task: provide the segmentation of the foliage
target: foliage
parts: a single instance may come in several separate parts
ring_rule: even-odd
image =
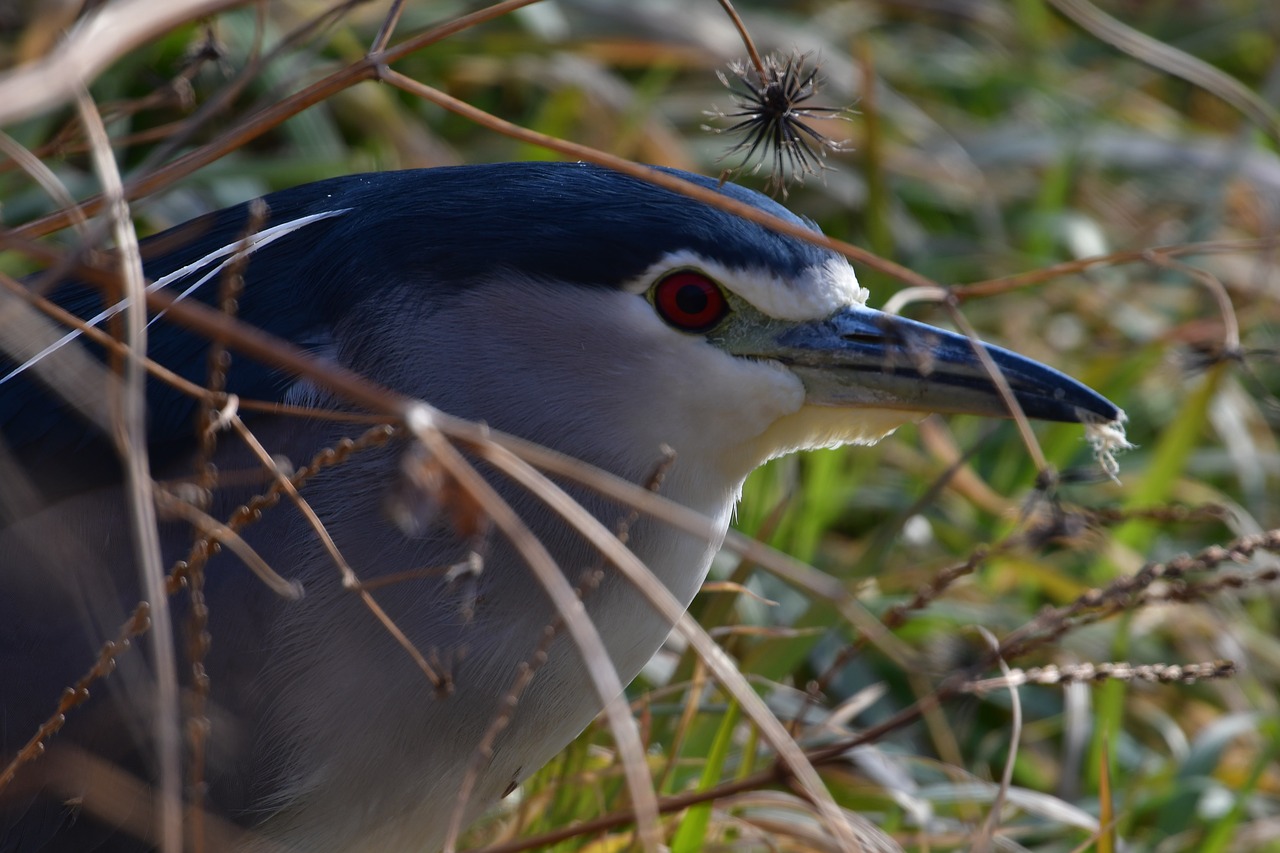
[[[693,609],[813,759],[839,805],[904,849],[1280,850],[1280,645],[1276,644],[1280,462],[1279,271],[1274,262],[1280,192],[1275,101],[1280,71],[1280,15],[1265,2],[1108,3],[1100,33],[1079,0],[905,4],[828,0],[741,3],[738,8],[762,52],[816,58],[824,82],[805,121],[844,150],[818,144],[828,167],[789,187],[788,204],[839,237],[946,285],[980,334],[1075,375],[1127,409],[1130,441],[1117,482],[1103,478],[1078,426],[1036,426],[1042,470],[1013,425],[931,417],[878,445],[776,460],[749,481],[737,527],[834,578],[835,583],[802,585],[725,553]],[[395,57],[391,79],[365,53],[389,15],[387,5],[301,2],[237,7],[157,33],[115,59],[91,84],[144,234],[279,187],[355,171],[575,155],[502,134],[455,109],[449,97],[528,129],[626,158],[716,173],[734,141],[706,132],[707,112],[734,108],[716,74],[747,56],[731,22],[717,3],[558,1],[532,4]],[[673,849],[835,849],[812,805],[793,792],[752,722],[716,685],[696,656],[673,641],[629,690],[663,808],[661,831]],[[626,788],[609,728],[600,722],[462,841],[467,849],[623,850],[633,844]],[[70,100],[5,127],[78,200],[97,191],[89,143]],[[16,156],[0,162],[6,252],[0,271],[15,277],[43,263],[19,243],[65,227],[62,205]],[[458,3],[407,4],[389,42],[393,46],[466,10]],[[10,60],[62,51],[32,14],[4,45]],[[857,265],[879,305],[903,288],[888,265]],[[918,318],[947,323],[939,305],[909,306]],[[761,188],[778,176],[748,170],[734,180]],[[72,247],[78,234],[62,229],[48,245]],[[861,613],[873,614],[885,630],[868,634]]]

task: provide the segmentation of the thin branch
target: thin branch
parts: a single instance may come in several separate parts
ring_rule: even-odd
[[[1008,689],[1011,708],[1011,725],[1008,737],[1009,746],[1000,782],[992,801],[987,819],[978,835],[972,848],[975,853],[985,853],[991,849],[997,831],[1001,822],[1001,812],[1012,782],[1018,748],[1021,739],[1023,724],[1023,717],[1019,691],[1017,686],[1010,683]],[[1003,674],[1007,677],[1011,671],[1006,661],[998,655],[999,643],[994,635],[984,627],[979,626],[978,630],[997,658],[997,662]]]
[[[401,646],[440,696],[452,691],[452,682],[448,677],[439,673],[375,599],[369,590],[365,588],[338,548],[322,521],[291,480],[280,469],[274,459],[234,411],[234,397],[226,421],[273,478],[276,487],[291,500],[307,522],[341,576],[343,587],[356,593],[366,607],[395,641]]]
[[[150,634],[156,681],[152,721],[157,754],[159,807],[156,812],[158,845],[164,853],[183,852],[181,744],[177,662],[172,640],[172,625],[165,585],[147,445],[145,369],[142,361],[147,349],[147,317],[142,295],[145,289],[140,250],[107,132],[87,89],[77,93],[78,112],[93,144],[93,159],[107,199],[119,257],[123,297],[129,301],[124,314],[127,344],[123,364],[123,378],[113,433],[124,470],[131,529],[144,594],[152,605],[151,617],[155,630]]]
[[[104,643],[97,658],[85,673],[74,684],[63,691],[52,714],[40,725],[32,736],[16,753],[0,772],[0,793],[11,783],[22,766],[45,754],[47,740],[61,730],[67,719],[67,714],[89,699],[89,687],[115,670],[115,657],[130,647],[132,640],[150,627],[150,606],[144,602],[138,604],[119,630],[115,638]]]
[[[962,302],[969,299],[994,296],[1053,280],[1068,275],[1084,273],[1093,269],[1139,262],[1158,263],[1161,257],[1179,257],[1187,255],[1274,251],[1280,244],[1280,238],[1269,237],[1253,239],[1194,242],[1145,249],[1122,251],[1063,262],[1020,273],[947,288],[951,295]],[[903,304],[916,298],[914,293],[910,299],[904,298]]]
[[[737,30],[752,63],[761,79],[765,79],[766,73],[765,64],[747,28],[730,0],[719,0],[720,4]]]
[[[997,366],[987,349],[982,344],[974,328],[960,310],[956,300],[947,299],[943,304],[957,327],[968,337],[975,354],[1001,397],[1008,415],[1013,419],[1023,443],[1042,477],[1052,475],[1052,471],[1031,428],[1028,418],[1016,398],[1002,370]]]
[[[1239,354],[1241,350],[1241,343],[1238,318],[1226,287],[1219,278],[1205,270],[1156,252],[1150,252],[1148,259],[1154,264],[1169,269],[1180,271],[1204,285],[1214,299],[1222,318],[1224,326],[1222,348],[1223,353],[1229,356]]]
[[[394,0],[369,50],[370,55],[380,54],[386,47],[402,14],[405,4],[405,0]]]

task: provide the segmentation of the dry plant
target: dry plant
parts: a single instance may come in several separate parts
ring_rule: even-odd
[[[1052,3],[1092,35],[1137,57],[1125,74],[1172,74],[1247,117],[1238,138],[1170,152],[1143,139],[1082,135],[1065,155],[1104,159],[1082,208],[1130,227],[1117,252],[1071,204],[1056,139],[954,138],[888,78],[904,78],[875,4],[813,4],[836,38],[769,9],[710,4],[679,39],[654,11],[510,0],[446,20],[404,2],[299,4],[123,0],[90,5],[69,30],[52,5],[25,22],[0,85],[6,227],[0,234],[0,338],[9,376],[28,369],[112,440],[127,482],[146,591],[110,625],[91,615],[104,644],[79,679],[48,695],[49,718],[0,760],[0,805],[40,784],[67,793],[96,780],[77,809],[112,820],[164,852],[235,848],[251,831],[204,807],[206,758],[219,748],[204,569],[218,551],[233,552],[276,596],[300,595],[240,534],[286,501],[309,520],[324,556],[442,698],[453,690],[454,661],[415,645],[378,600],[400,577],[361,579],[308,503],[308,481],[361,455],[395,447],[404,457],[391,512],[442,515],[473,545],[474,562],[426,569],[466,580],[494,535],[513,543],[558,609],[540,647],[530,648],[484,741],[491,748],[562,632],[580,649],[605,713],[574,745],[475,829],[460,821],[475,773],[462,778],[446,849],[716,850],[1059,849],[1274,843],[1280,806],[1273,591],[1280,574],[1276,376],[1275,200],[1280,198],[1276,112],[1263,93],[1171,45],[1143,36],[1079,0]],[[1106,424],[1089,429],[1093,459],[1063,427],[1036,435],[1004,386],[1015,433],[928,420],[876,449],[775,464],[754,481],[724,560],[690,614],[625,546],[629,529],[642,517],[706,538],[712,523],[661,494],[670,458],[656,458],[649,482],[632,483],[368,382],[238,319],[241,278],[265,211],[220,268],[216,300],[186,300],[143,279],[136,222],[153,228],[267,189],[339,171],[452,163],[465,146],[482,158],[557,156],[602,164],[845,254],[888,296],[886,311],[932,302],[966,335],[995,333],[1070,360],[1071,369],[1130,406],[1139,449],[1115,463],[1125,437]],[[724,140],[682,141],[654,103],[661,95],[693,130],[707,104],[684,104],[676,80],[709,94],[726,66],[750,88],[730,118],[747,137],[733,152],[772,166],[768,186],[823,170],[824,185],[794,191],[834,235],[851,233],[851,201],[860,202],[871,249],[815,234],[640,163],[650,161],[713,170]],[[154,779],[59,745],[58,732],[140,643],[154,672]],[[581,606],[604,572],[621,572],[676,629],[666,649],[627,694]],[[1178,230],[1146,224],[1141,194],[1104,174],[1146,154],[1225,176],[1222,223]],[[1020,199],[1027,219],[1055,219],[989,265],[932,261],[922,226],[967,205],[993,234],[1005,228],[988,206],[1004,193]],[[198,407],[199,464],[180,480],[153,481],[144,407],[146,381],[166,383]],[[600,561],[574,585],[476,465],[526,487],[598,548]],[[1151,802],[1116,775],[1159,731],[1173,752],[1200,758],[1198,782],[1229,797],[1226,806],[1188,783]],[[286,406],[227,393],[229,366],[243,358],[304,379],[342,402],[328,409]],[[301,465],[278,458],[252,421],[261,412],[334,421],[350,434]],[[149,322],[173,323],[212,342],[203,382],[177,376],[147,355]],[[1067,24],[980,2],[953,25],[1049,45]],[[118,307],[89,323],[46,298],[65,277],[91,283]],[[19,459],[0,446],[6,519],[37,511],[45,484],[25,482]],[[834,108],[858,107],[848,122],[806,103],[817,81],[796,54],[820,51]],[[899,177],[904,194],[934,185],[949,201],[915,219],[886,191],[886,175]],[[193,544],[181,562],[161,564],[157,525],[188,524]],[[1112,91],[1095,72],[1079,92],[1104,92],[1140,114],[1161,113],[1155,95]],[[568,494],[570,482],[629,509],[604,525]],[[252,495],[226,517],[213,515],[211,494],[230,487]],[[242,448],[249,467],[225,472],[210,464],[225,442]],[[1195,352],[1194,370],[1164,367],[1158,356],[1175,343]],[[973,153],[1008,145],[1007,171],[993,176]],[[924,24],[900,37],[908,50],[957,50],[912,41],[946,29]],[[102,363],[65,344],[74,335],[106,353]],[[1022,196],[997,184],[1032,180],[1048,188]],[[1056,330],[1057,343],[1036,340],[1030,325]]]

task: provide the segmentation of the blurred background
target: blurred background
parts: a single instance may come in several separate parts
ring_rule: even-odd
[[[740,2],[736,5],[760,51],[818,67],[820,88],[805,105],[842,110],[805,120],[845,150],[828,152],[823,170],[786,185],[786,204],[833,234],[957,289],[964,314],[984,337],[1072,373],[1126,409],[1132,450],[1120,456],[1118,481],[1106,478],[1077,425],[1038,425],[1035,432],[1058,481],[1046,482],[1012,426],[962,418],[924,420],[874,447],[815,453],[774,462],[750,480],[736,526],[835,578],[834,592],[804,591],[725,554],[692,611],[717,636],[805,747],[856,743],[819,767],[836,798],[909,850],[1280,850],[1280,559],[1280,269],[1276,264],[1280,187],[1280,7],[1265,0],[981,0]],[[360,64],[389,15],[387,3],[188,4],[193,13],[116,51],[109,31],[91,93],[105,119],[143,236],[274,189],[357,171],[560,157],[368,76]],[[744,159],[720,114],[735,111],[729,63],[748,61],[739,33],[716,0],[544,0],[424,45],[390,63],[397,72],[514,124],[633,159],[716,175]],[[773,758],[692,657],[670,645],[630,689],[668,809],[663,824],[672,850],[830,850],[807,804],[775,779],[751,782]],[[594,727],[466,839],[471,849],[629,850],[624,787],[606,727]],[[73,103],[57,98],[52,72],[48,103],[21,116],[6,112],[0,171],[1,272],[17,277],[41,266],[14,241],[35,237],[63,251],[80,246],[49,178],[83,201],[100,189]],[[98,11],[146,15],[145,2],[0,2],[0,88],[24,69],[74,61],[62,34]],[[478,3],[407,2],[389,40],[390,46],[479,8]],[[850,605],[866,607],[890,628],[913,665],[867,641],[847,620]],[[1009,665],[1036,682],[1008,691],[980,629],[994,634]],[[904,286],[883,271],[857,266],[877,308]],[[624,818],[552,843],[544,833],[617,813]],[[769,154],[733,178],[759,190],[771,181]],[[942,308],[918,302],[904,312],[946,326]],[[1124,678],[1094,679],[1097,665],[1113,662]]]

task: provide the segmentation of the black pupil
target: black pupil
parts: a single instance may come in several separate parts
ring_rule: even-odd
[[[708,306],[709,298],[705,290],[697,285],[689,284],[679,288],[675,296],[675,303],[679,310],[688,315],[698,315],[705,311]]]

